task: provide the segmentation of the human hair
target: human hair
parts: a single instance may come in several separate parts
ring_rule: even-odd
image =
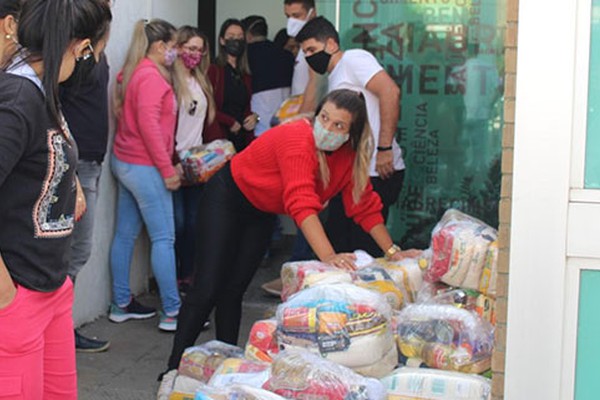
[[[365,98],[362,92],[346,89],[338,89],[327,94],[318,105],[315,112],[315,118],[318,116],[325,103],[332,103],[336,108],[347,110],[352,116],[352,122],[349,131],[350,137],[349,141],[352,149],[356,151],[356,156],[354,160],[352,173],[353,179],[353,199],[355,203],[358,203],[369,181],[369,168],[374,146],[370,126],[368,121]],[[324,152],[319,150],[317,153],[319,161],[319,168],[321,178],[325,187],[329,185],[329,171]]]
[[[256,37],[266,37],[268,34],[268,26],[266,21],[263,16],[255,15],[251,15],[241,20],[242,23],[246,32],[251,34]]]
[[[191,39],[195,37],[202,38],[204,45],[204,50],[201,62],[198,66],[191,71],[192,76],[199,84],[207,99],[208,105],[208,110],[207,114],[208,122],[212,123],[216,114],[216,106],[212,86],[207,76],[207,72],[210,65],[210,50],[208,37],[196,28],[188,25],[184,25],[177,30],[176,46],[181,47]],[[183,63],[179,56],[174,64],[174,89],[180,104],[191,99],[191,94],[187,82],[188,70]]]
[[[108,33],[112,16],[108,1],[86,0],[26,0],[23,5],[17,32],[20,44],[25,48],[23,52],[23,62],[43,62],[43,73],[41,79],[45,94],[47,107],[52,117],[60,124],[62,123],[59,98],[59,79],[61,67],[65,53],[74,40],[80,40],[89,39],[93,47]]]
[[[320,42],[325,42],[331,38],[339,45],[339,35],[333,24],[325,18],[320,16],[312,19],[305,24],[296,37],[297,42],[300,43],[310,39],[314,39]]]
[[[219,49],[217,57],[217,64],[222,67],[226,66],[227,62],[227,54],[224,49],[224,46],[220,44],[220,39],[225,37],[225,33],[229,27],[235,25],[239,26],[242,30],[244,35],[244,41],[245,39],[245,30],[240,20],[231,18],[226,20],[225,20],[221,26],[219,34]],[[237,57],[237,62],[236,69],[245,74],[250,74],[250,70],[248,61],[247,56],[247,51],[245,51],[241,56]]]
[[[313,0],[284,0],[284,4],[286,5],[297,4],[302,4],[303,8],[307,11],[309,11],[312,7],[314,10],[315,6],[315,1]]]
[[[122,108],[126,89],[129,82],[136,68],[140,62],[147,54],[152,44],[159,41],[168,42],[174,38],[176,32],[176,28],[168,22],[161,19],[153,19],[149,21],[143,19],[136,22],[131,40],[124,64],[121,70],[122,78],[116,86],[114,106],[116,115],[119,116]]]
[[[16,19],[19,19],[20,14],[22,5],[22,0],[0,0],[0,19],[4,19],[6,17],[10,15]]]
[[[273,42],[277,47],[284,48],[288,41],[290,37],[287,33],[287,28],[283,28],[278,31],[273,40]]]

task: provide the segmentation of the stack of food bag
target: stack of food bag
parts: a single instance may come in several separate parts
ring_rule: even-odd
[[[194,400],[195,398],[196,391],[206,387],[206,385],[198,380],[179,374],[177,370],[173,370],[165,374],[162,378],[161,384],[158,391],[157,400]]]
[[[276,126],[297,117],[300,113],[300,109],[302,105],[304,97],[302,94],[291,96],[284,100],[278,109],[274,114],[270,122],[271,126]]]
[[[391,372],[398,362],[398,356],[391,327],[391,308],[382,296],[375,292],[350,284],[334,284],[317,286],[301,291],[279,306],[276,313],[278,326],[278,342],[281,348],[290,349],[306,349],[319,354],[324,358],[350,368],[366,376],[381,377]]]
[[[263,387],[268,390],[288,399],[359,400],[383,400],[387,397],[383,385],[377,380],[363,377],[340,365],[305,351],[291,351],[287,350],[282,352],[273,360],[271,377]]]
[[[395,320],[397,333],[398,348],[405,357],[421,359],[426,365],[432,368],[473,373],[481,373],[490,368],[494,340],[493,335],[493,327],[474,313],[451,305],[426,304],[408,306],[398,313]]]
[[[229,140],[219,139],[209,143],[194,147],[182,152],[180,156],[181,160],[181,165],[187,182],[192,183],[200,183],[205,182],[229,161],[235,153],[235,149],[233,145]]]
[[[185,376],[192,378],[205,383],[209,381],[217,368],[228,358],[243,358],[244,354],[244,350],[236,346],[233,346],[216,340],[212,340],[201,345],[187,348],[184,352],[181,359],[178,370],[179,374]]]
[[[241,384],[260,388],[266,382],[270,375],[270,364],[261,362],[238,358],[228,358],[222,362],[213,374],[208,382],[210,386],[217,387],[227,387],[233,384]]]
[[[388,392],[388,400],[469,400],[489,400],[491,397],[491,384],[489,380],[478,375],[466,374],[428,369],[417,369],[404,367],[396,370],[381,381],[384,385]]]
[[[273,356],[277,354],[279,350],[276,333],[277,329],[277,320],[273,319],[255,321],[251,329],[245,349],[245,357],[250,360],[266,362],[272,362]]]

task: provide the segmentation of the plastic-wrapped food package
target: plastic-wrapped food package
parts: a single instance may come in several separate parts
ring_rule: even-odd
[[[381,380],[387,390],[388,396],[388,400],[469,400],[489,400],[491,397],[491,384],[490,380],[476,375],[445,371],[427,369],[401,368]]]
[[[229,161],[235,153],[235,149],[233,145],[229,140],[219,139],[206,144],[194,147],[184,151],[180,154],[181,164],[186,180],[191,183],[200,183],[205,182]]]
[[[272,372],[271,378],[266,382],[263,388],[289,399],[351,400],[382,400],[386,398],[386,394],[382,384],[376,379],[362,377],[349,369],[333,362],[321,358],[317,355],[304,351],[294,351],[284,350],[275,358],[271,368]]]
[[[490,244],[497,239],[497,231],[486,224],[457,210],[451,209],[446,211],[442,218],[434,228],[432,234],[431,247],[432,255],[431,264],[425,274],[425,279],[430,282],[442,281],[452,286],[462,287],[479,290],[481,277]]]
[[[181,359],[178,370],[181,375],[190,377],[206,383],[225,359],[230,358],[243,358],[245,352],[241,348],[222,342],[216,340],[212,340],[201,345],[187,348],[184,352]]]
[[[375,260],[375,264],[383,267],[403,294],[404,303],[415,303],[417,294],[423,285],[423,272],[429,264],[431,255],[431,251],[425,250],[420,258],[408,258],[398,261],[388,261],[382,257]]]
[[[479,291],[484,294],[495,299],[496,295],[497,267],[498,259],[498,243],[499,242],[495,241],[491,243],[487,253],[479,285]]]
[[[314,260],[308,261],[288,262],[283,264],[281,272],[281,276],[283,285],[281,297],[284,302],[292,295],[306,288],[320,284],[343,283],[352,283],[352,275],[350,271],[343,270],[322,262]]]
[[[212,376],[209,381],[209,385],[216,387],[227,387],[233,384],[242,384],[257,387],[262,387],[270,375],[269,368],[270,364],[266,363],[237,358],[228,358],[221,363]]]
[[[229,390],[229,399],[232,400],[285,400],[284,398],[276,394],[266,390],[245,385],[233,385]]]
[[[268,319],[266,320],[259,320],[254,323],[251,329],[245,351],[245,357],[250,360],[268,362],[272,362],[272,357],[279,352],[276,333],[277,329],[277,323],[276,319]]]
[[[272,126],[276,126],[280,124],[284,123],[293,118],[297,117],[300,113],[300,109],[302,105],[303,101],[303,94],[291,96],[284,100],[280,106],[271,119],[270,124]]]
[[[426,365],[432,368],[465,372],[479,373],[489,369],[490,365],[494,338],[492,325],[474,313],[451,305],[421,304],[408,306],[398,313],[397,337],[399,350],[406,357],[414,357],[422,359]]]
[[[318,285],[301,291],[277,308],[278,334],[278,342],[281,348],[290,349],[305,349],[319,354],[324,358],[353,369],[374,372],[376,377],[380,377],[390,372],[395,365],[390,365],[390,351],[395,348],[390,322],[391,316],[391,307],[380,294],[351,284]]]
[[[197,390],[193,399],[196,400],[230,400],[231,398],[229,395],[229,389],[225,388],[217,388],[206,385],[205,386]]]
[[[194,400],[196,391],[206,386],[205,384],[195,379],[177,374],[177,370],[172,370],[163,376],[157,395],[157,400]]]
[[[359,268],[353,272],[353,281],[355,285],[378,292],[383,296],[393,309],[399,309],[403,307],[404,303],[404,294],[396,284],[396,283],[385,268],[376,266],[366,266],[368,267]]]

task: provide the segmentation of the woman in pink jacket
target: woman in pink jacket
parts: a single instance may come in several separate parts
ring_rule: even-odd
[[[136,238],[145,223],[151,242],[151,265],[160,290],[163,310],[160,314],[159,330],[175,331],[181,302],[177,287],[174,248],[174,224],[172,192],[180,187],[180,178],[172,162],[177,111],[177,104],[171,81],[170,68],[178,55],[175,46],[175,28],[168,22],[156,19],[149,21],[141,20],[136,25],[133,37],[119,81],[116,94],[116,109],[118,124],[111,163],[112,170],[118,182],[117,224],[110,255],[113,287],[113,301],[108,318],[114,322],[123,322],[132,319],[143,319],[152,317],[157,313],[154,309],[140,304],[132,297],[129,285],[129,271]]]

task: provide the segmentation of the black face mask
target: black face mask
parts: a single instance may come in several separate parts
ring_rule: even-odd
[[[310,56],[306,57],[306,61],[311,68],[317,73],[322,75],[326,73],[332,55],[323,50],[313,54]]]
[[[241,56],[244,53],[246,44],[244,40],[240,39],[226,39],[225,42],[224,48],[225,52],[232,56],[237,57]]]
[[[96,59],[93,53],[86,57],[82,57],[77,60],[75,66],[74,71],[68,79],[62,83],[62,85],[71,87],[76,85],[80,85],[88,79],[91,75],[93,70],[97,63]]]

